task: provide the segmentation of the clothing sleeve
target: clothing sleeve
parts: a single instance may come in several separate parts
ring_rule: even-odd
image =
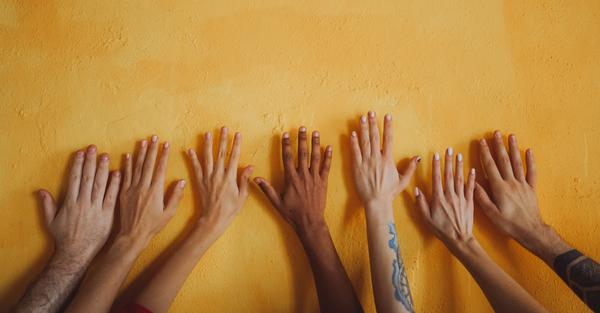
[[[122,313],[153,313],[144,307],[134,302],[131,302],[122,308],[119,312]]]

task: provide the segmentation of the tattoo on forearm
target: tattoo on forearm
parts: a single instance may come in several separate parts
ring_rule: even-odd
[[[388,223],[389,231],[392,236],[388,243],[390,248],[392,248],[396,253],[396,258],[393,262],[393,267],[394,271],[392,277],[392,282],[395,289],[395,296],[396,300],[402,303],[406,309],[410,312],[414,312],[414,308],[411,295],[409,286],[403,261],[400,253],[399,246],[397,238],[395,225],[392,221]]]
[[[554,262],[554,268],[556,272],[560,277],[585,304],[595,312],[600,312],[600,264],[589,258],[576,250],[571,250],[557,257]]]

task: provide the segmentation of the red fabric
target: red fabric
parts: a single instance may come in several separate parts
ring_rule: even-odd
[[[136,303],[132,302],[131,302],[121,309],[120,313],[152,313],[152,312],[140,305]]]

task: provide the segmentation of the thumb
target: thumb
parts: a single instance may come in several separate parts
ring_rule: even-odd
[[[57,213],[57,207],[54,199],[52,195],[46,190],[42,189],[38,191],[38,194],[42,202],[42,206],[43,208],[46,225],[49,226],[54,219]]]
[[[175,213],[177,207],[183,195],[183,189],[185,185],[186,181],[184,180],[180,180],[175,187],[171,196],[168,200],[164,211],[172,217]]]
[[[399,173],[400,178],[400,182],[405,188],[409,183],[411,178],[416,170],[418,164],[421,160],[421,157],[413,157],[407,166]]]
[[[257,183],[260,188],[270,201],[276,208],[280,206],[281,201],[281,197],[266,179],[259,177],[258,177],[254,179],[254,182]]]
[[[417,203],[422,216],[425,220],[426,224],[430,225],[431,219],[431,212],[428,204],[424,194],[423,195],[420,191],[418,187],[415,187],[415,193],[416,201]]]
[[[244,196],[245,197],[247,197],[249,193],[249,181],[254,168],[253,166],[249,166],[244,169],[244,170],[241,175],[240,179],[239,190],[240,194]]]
[[[477,202],[482,208],[484,212],[487,216],[491,218],[490,214],[491,215],[492,215],[498,212],[498,208],[497,207],[490,198],[487,193],[480,184],[476,182],[475,184],[476,184],[474,192],[474,197]]]

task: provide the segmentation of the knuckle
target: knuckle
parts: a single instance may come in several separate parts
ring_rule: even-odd
[[[385,135],[384,138],[385,141],[388,142],[392,142],[393,140],[393,136],[391,135]]]
[[[307,158],[308,156],[308,152],[305,150],[300,152],[300,157],[303,158]]]
[[[164,172],[166,171],[166,167],[164,165],[160,165],[160,164],[156,166],[156,172]]]
[[[293,155],[289,153],[287,153],[283,155],[284,160],[287,161],[293,161]]]
[[[85,183],[90,183],[93,178],[93,176],[88,174],[84,174],[82,177],[82,181]]]

